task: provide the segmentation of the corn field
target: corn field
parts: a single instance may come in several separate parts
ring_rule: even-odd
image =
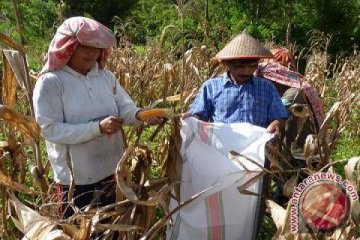
[[[171,109],[172,115],[157,126],[125,127],[123,132],[128,146],[115,171],[117,185],[117,203],[97,209],[87,208],[77,210],[73,217],[63,220],[57,210],[57,201],[49,163],[44,148],[44,143],[38,126],[34,120],[31,97],[37,73],[28,69],[25,50],[11,39],[1,34],[0,38],[9,48],[2,51],[2,76],[1,89],[2,103],[0,113],[1,124],[0,161],[0,204],[1,208],[0,227],[0,239],[20,239],[26,235],[27,239],[88,239],[93,231],[105,231],[102,239],[109,239],[115,230],[120,232],[120,239],[164,239],[165,225],[171,221],[171,215],[195,199],[197,195],[188,201],[181,203],[180,207],[170,212],[168,202],[172,191],[177,192],[179,187],[181,167],[180,144],[180,114],[186,111],[193,99],[199,87],[205,80],[221,71],[220,66],[213,65],[211,58],[216,53],[214,48],[206,46],[200,46],[185,50],[181,56],[177,56],[170,50],[162,48],[162,41],[156,46],[148,46],[140,53],[131,46],[115,49],[106,68],[114,72],[121,84],[140,107],[158,107]],[[293,175],[301,171],[311,174],[318,172],[335,172],[334,162],[331,158],[342,132],[347,131],[354,138],[360,138],[360,80],[360,53],[355,49],[351,55],[346,57],[338,56],[330,61],[325,47],[327,39],[315,39],[312,50],[300,57],[306,60],[305,79],[315,87],[326,107],[327,112],[325,120],[318,133],[312,137],[313,141],[307,141],[304,150],[306,168],[282,167],[292,156],[284,156],[278,149],[267,147],[267,156],[271,163],[271,170],[263,169],[266,174],[284,180],[284,194],[291,197],[296,184]],[[282,206],[270,199],[266,199],[268,212],[277,230],[272,233],[274,239],[355,239],[359,237],[360,206],[358,201],[351,203],[351,217],[337,230],[326,233],[291,233],[289,227],[289,204]],[[360,158],[356,156],[352,158],[340,160],[345,168],[346,177],[359,191],[360,183],[359,167]],[[113,224],[102,224],[101,220],[110,216]]]

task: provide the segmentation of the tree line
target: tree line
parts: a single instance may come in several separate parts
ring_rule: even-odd
[[[255,37],[264,40],[269,40],[282,45],[295,44],[300,47],[309,47],[309,32],[316,30],[325,34],[331,35],[331,44],[328,50],[332,53],[351,51],[360,41],[360,1],[356,0],[151,0],[84,0],[80,1],[68,0],[8,0],[0,2],[0,31],[14,38],[19,39],[14,13],[14,2],[16,2],[19,10],[22,28],[26,39],[26,45],[39,55],[47,46],[56,28],[64,18],[80,15],[92,17],[113,29],[119,39],[125,40],[134,45],[145,45],[158,42],[161,36],[166,37],[166,43],[169,47],[178,46],[182,40],[186,48],[205,44],[220,48],[233,36],[245,30]]]

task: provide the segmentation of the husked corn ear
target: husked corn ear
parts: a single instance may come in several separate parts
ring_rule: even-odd
[[[138,120],[145,121],[152,117],[164,117],[168,115],[169,111],[168,109],[164,108],[155,108],[151,109],[142,110],[138,113],[138,117],[140,119]]]

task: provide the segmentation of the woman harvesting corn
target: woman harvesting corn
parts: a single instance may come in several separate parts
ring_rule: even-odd
[[[102,205],[115,202],[115,190],[113,176],[117,163],[123,152],[124,145],[121,134],[119,131],[123,124],[139,124],[138,114],[145,110],[138,108],[126,92],[119,84],[113,73],[103,68],[111,49],[116,45],[115,37],[109,29],[96,21],[85,17],[73,17],[64,21],[57,31],[49,47],[46,61],[35,87],[33,96],[36,119],[40,126],[42,134],[45,138],[48,155],[51,163],[61,203],[73,201],[68,198],[68,191],[71,184],[76,184],[73,197],[75,207],[80,209],[94,201],[94,196],[100,196],[94,206]],[[62,215],[67,218],[74,214],[73,208],[62,204]],[[148,122],[158,122],[159,118],[149,117]]]

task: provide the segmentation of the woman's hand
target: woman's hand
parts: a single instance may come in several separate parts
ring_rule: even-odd
[[[124,122],[124,119],[119,117],[111,116],[108,117],[100,121],[99,125],[101,133],[109,135],[115,134],[122,126]]]
[[[270,124],[267,128],[267,132],[272,133],[274,133],[274,137],[276,138],[280,138],[281,136],[282,131],[283,133],[284,123],[285,125],[285,120],[279,119],[281,120],[275,120],[272,122]]]

